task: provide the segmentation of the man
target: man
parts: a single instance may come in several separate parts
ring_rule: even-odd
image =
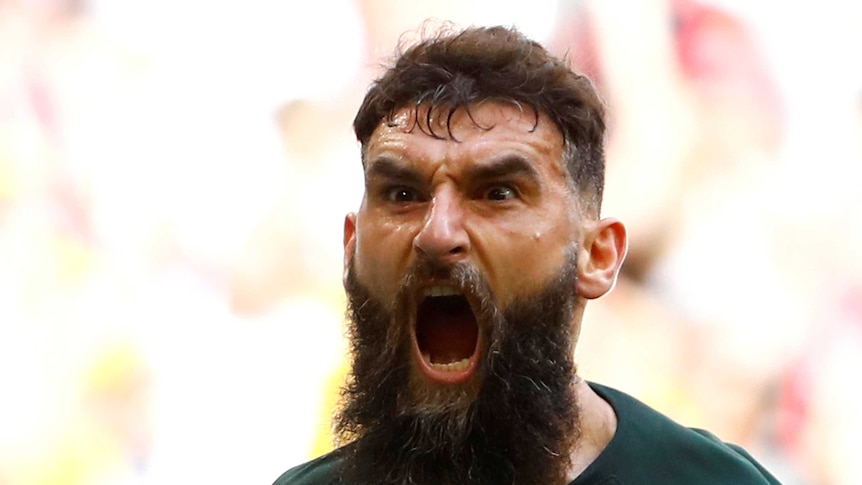
[[[739,448],[724,444],[706,432],[684,428],[623,393],[579,378],[572,358],[586,301],[601,296],[612,289],[628,246],[622,222],[600,216],[604,170],[604,108],[588,80],[513,29],[494,27],[442,33],[408,48],[368,91],[354,122],[365,174],[365,195],[358,213],[347,215],[344,225],[345,287],[348,295],[353,366],[334,425],[343,445],[331,453],[285,472],[275,484],[548,484],[571,485],[774,484],[779,482]]]

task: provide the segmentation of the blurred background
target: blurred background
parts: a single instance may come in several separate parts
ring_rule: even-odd
[[[270,483],[284,470],[331,448],[328,421],[346,365],[342,328],[341,233],[344,213],[359,208],[363,178],[350,124],[366,87],[399,41],[418,37],[424,18],[467,24],[516,25],[593,78],[610,108],[605,215],[621,218],[630,229],[631,253],[615,292],[588,307],[577,358],[583,376],[627,391],[689,426],[703,427],[746,447],[787,485],[857,485],[862,483],[862,395],[858,377],[862,368],[862,65],[862,9],[857,2],[752,2],[740,0],[535,0],[524,2],[445,0],[190,1],[186,0],[0,0],[0,485],[69,484]]]

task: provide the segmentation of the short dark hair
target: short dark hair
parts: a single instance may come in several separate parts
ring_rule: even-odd
[[[530,39],[514,28],[495,26],[491,27],[471,27],[457,32],[443,31],[400,52],[395,61],[369,88],[354,120],[353,127],[362,148],[364,162],[365,150],[372,134],[381,122],[391,123],[395,113],[408,106],[428,105],[430,110],[445,109],[450,114],[484,100],[496,100],[529,107],[538,115],[542,112],[553,121],[563,136],[565,165],[576,189],[591,200],[586,205],[598,213],[601,203],[604,181],[604,152],[605,112],[603,104],[588,78],[571,70],[565,60],[553,56],[539,43]]]

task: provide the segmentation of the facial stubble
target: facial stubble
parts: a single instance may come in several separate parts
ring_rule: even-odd
[[[336,436],[347,445],[339,451],[345,455],[341,471],[343,483],[440,485],[451,484],[515,484],[562,483],[570,466],[570,456],[579,436],[578,407],[573,385],[576,375],[573,359],[574,335],[572,321],[576,300],[576,251],[571,250],[562,271],[534,295],[517,299],[501,310],[484,276],[474,267],[462,263],[446,268],[424,261],[409,270],[398,294],[388,305],[372,296],[368,288],[359,282],[351,264],[345,283],[353,364],[335,423]],[[485,343],[477,373],[467,385],[438,387],[428,384],[411,366],[410,295],[415,295],[415,284],[431,276],[445,276],[472,294],[477,321]]]

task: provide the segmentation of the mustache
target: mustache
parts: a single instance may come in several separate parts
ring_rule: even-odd
[[[498,302],[487,278],[483,272],[475,265],[467,262],[459,262],[447,264],[442,263],[438,260],[420,257],[406,271],[401,281],[398,293],[395,298],[396,313],[402,313],[406,310],[405,306],[411,305],[415,308],[417,296],[421,287],[429,282],[447,282],[460,289],[470,302],[477,319],[488,320],[496,316],[498,307]]]
[[[401,293],[406,291],[415,290],[421,285],[429,281],[449,281],[453,283],[466,293],[474,293],[480,289],[489,289],[484,277],[475,265],[465,262],[458,262],[445,265],[437,260],[422,258],[415,261],[406,271],[401,283]]]

